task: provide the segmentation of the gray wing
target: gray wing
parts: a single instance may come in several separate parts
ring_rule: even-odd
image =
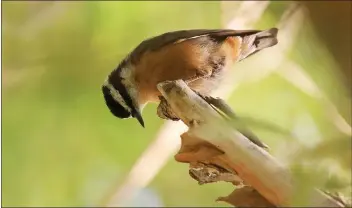
[[[176,43],[180,41],[202,36],[209,36],[215,39],[224,37],[233,36],[243,36],[253,34],[261,31],[258,30],[240,30],[218,29],[194,29],[192,30],[184,30],[176,31],[165,33],[161,35],[150,38],[142,42],[135,48],[131,54],[133,54],[132,60],[139,60],[139,58],[144,52],[157,50],[169,44]]]

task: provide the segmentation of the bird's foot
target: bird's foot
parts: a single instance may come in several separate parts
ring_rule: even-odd
[[[179,118],[178,118],[172,110],[170,106],[164,97],[160,96],[159,97],[160,102],[157,108],[157,114],[160,118],[168,120],[177,121],[181,119]]]

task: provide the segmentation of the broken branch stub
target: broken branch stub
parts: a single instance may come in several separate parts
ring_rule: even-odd
[[[223,173],[237,175],[247,184],[251,186],[270,203],[276,206],[312,206],[335,207],[342,207],[341,203],[339,203],[311,186],[308,198],[311,200],[296,205],[292,199],[300,192],[294,188],[299,182],[292,179],[289,171],[267,152],[253,143],[247,138],[241,134],[226,121],[206,102],[188,87],[186,83],[181,80],[175,81],[168,81],[158,84],[158,89],[171,107],[174,114],[179,118],[190,128],[188,132],[182,135],[183,145],[180,151],[175,157],[176,161],[187,162],[194,165],[204,164],[209,167],[208,175],[215,174],[210,169],[215,168],[220,172],[211,177],[203,178],[203,182],[211,182],[217,177]],[[202,177],[207,171],[203,171],[195,172],[193,167],[192,177]],[[193,142],[190,138],[197,139]],[[228,174],[225,178],[231,178]]]
[[[231,167],[226,164],[226,155],[220,150],[213,145],[203,140],[199,139],[195,137],[190,137],[187,132],[181,135],[181,147],[179,151],[175,156],[176,161],[190,164],[190,175],[195,179],[201,184],[223,181],[231,182],[235,185],[243,185],[243,182],[231,168]]]

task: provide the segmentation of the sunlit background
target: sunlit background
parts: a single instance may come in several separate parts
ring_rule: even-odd
[[[351,86],[351,2],[345,1],[302,2],[298,7],[293,6],[294,2],[285,1],[265,2],[201,2],[153,1],[85,2],[18,1],[2,3],[2,188],[3,206],[92,206],[105,205],[118,190],[128,193],[130,199],[119,203],[134,206],[227,206],[214,200],[218,197],[228,195],[234,187],[226,182],[200,186],[188,174],[188,165],[175,162],[172,156],[179,146],[178,136],[171,133],[163,136],[172,138],[164,145],[173,145],[169,153],[150,152],[156,157],[144,161],[144,166],[136,170],[128,191],[119,188],[130,176],[130,171],[143,152],[160,140],[157,136],[164,122],[156,116],[156,105],[148,105],[143,112],[146,128],[141,128],[136,120],[120,120],[111,115],[105,105],[101,91],[101,85],[108,74],[128,52],[144,39],[171,30],[202,28],[266,29],[279,26],[279,44],[256,55],[235,66],[232,81],[226,84],[230,104],[240,117],[257,120],[279,126],[296,136],[290,136],[275,129],[253,125],[253,129],[272,149],[272,154],[283,162],[305,164],[309,171],[317,171],[316,175],[324,177],[322,188],[341,191],[347,195],[351,193]],[[161,162],[156,173],[144,178],[155,160],[161,160],[165,157],[166,162],[164,167]],[[294,157],[287,154],[296,147]]]

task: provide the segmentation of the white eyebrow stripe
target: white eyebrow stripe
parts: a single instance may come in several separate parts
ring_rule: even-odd
[[[104,85],[105,86],[109,89],[112,96],[114,100],[120,104],[122,106],[128,111],[129,111],[131,114],[132,110],[125,102],[123,98],[120,94],[119,91],[114,88],[113,85],[108,82],[108,80],[105,80]]]

